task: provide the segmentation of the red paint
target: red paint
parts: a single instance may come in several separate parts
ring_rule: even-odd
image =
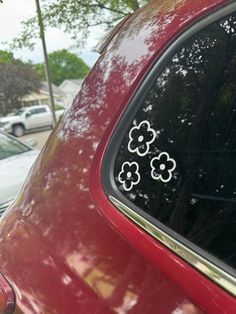
[[[151,1],[149,5],[132,15],[121,28],[105,49],[97,63],[85,81],[73,104],[53,133],[34,166],[21,193],[9,212],[3,219],[0,226],[0,270],[10,282],[16,294],[18,313],[53,313],[57,314],[120,313],[161,314],[172,313],[181,308],[183,313],[190,313],[190,308],[199,314],[201,310],[208,313],[235,313],[236,300],[203,276],[123,216],[109,201],[105,195],[101,183],[101,169],[102,161],[111,133],[124,109],[150,67],[172,39],[196,20],[226,2],[221,0],[179,1]]]
[[[0,314],[11,314],[14,309],[14,294],[11,288],[8,283],[2,275],[0,273]]]

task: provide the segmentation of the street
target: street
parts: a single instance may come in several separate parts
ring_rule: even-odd
[[[33,148],[41,149],[43,147],[51,132],[51,129],[47,130],[40,131],[32,133],[27,134],[19,138],[20,140],[25,141],[28,139],[34,139],[39,143]]]

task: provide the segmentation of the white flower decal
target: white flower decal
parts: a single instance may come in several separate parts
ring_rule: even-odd
[[[128,149],[131,153],[135,153],[136,152],[139,156],[143,157],[144,156],[149,152],[149,148],[151,143],[154,142],[156,135],[157,137],[155,130],[150,127],[150,125],[149,121],[145,120],[143,120],[138,126],[134,126],[130,131],[129,134],[129,138]]]
[[[137,185],[140,181],[139,166],[137,162],[124,162],[122,166],[121,171],[118,176],[118,179],[121,184],[122,184],[125,191],[130,191],[134,185]]]
[[[163,182],[168,182],[170,181],[172,177],[172,173],[176,167],[176,163],[174,159],[170,158],[168,153],[164,152],[163,152],[158,155],[159,156],[153,158],[150,163],[152,169],[151,171],[151,175],[154,180],[160,180]]]

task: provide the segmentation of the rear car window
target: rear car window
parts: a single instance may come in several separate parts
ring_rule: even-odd
[[[114,178],[116,186],[123,196],[144,212],[193,243],[232,267],[236,268],[236,189],[236,14],[232,14],[226,18],[220,20],[203,29],[192,37],[177,51],[149,91],[127,131],[116,158],[114,169]]]

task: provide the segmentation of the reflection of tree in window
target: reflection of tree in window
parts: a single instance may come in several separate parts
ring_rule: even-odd
[[[236,14],[211,25],[191,38],[174,56],[156,82],[141,106],[131,127],[138,124],[143,120],[148,120],[159,136],[152,144],[149,152],[144,158],[130,153],[127,148],[129,138],[127,134],[122,144],[115,165],[115,178],[117,185],[123,194],[143,210],[187,238],[236,268],[236,246],[232,240],[236,235],[236,165],[235,161],[236,151]],[[150,175],[150,160],[161,152],[166,152],[176,160],[176,168],[172,179],[169,183],[155,182]],[[136,161],[140,166],[141,182],[129,192],[124,191],[117,180],[117,175],[123,161]]]

